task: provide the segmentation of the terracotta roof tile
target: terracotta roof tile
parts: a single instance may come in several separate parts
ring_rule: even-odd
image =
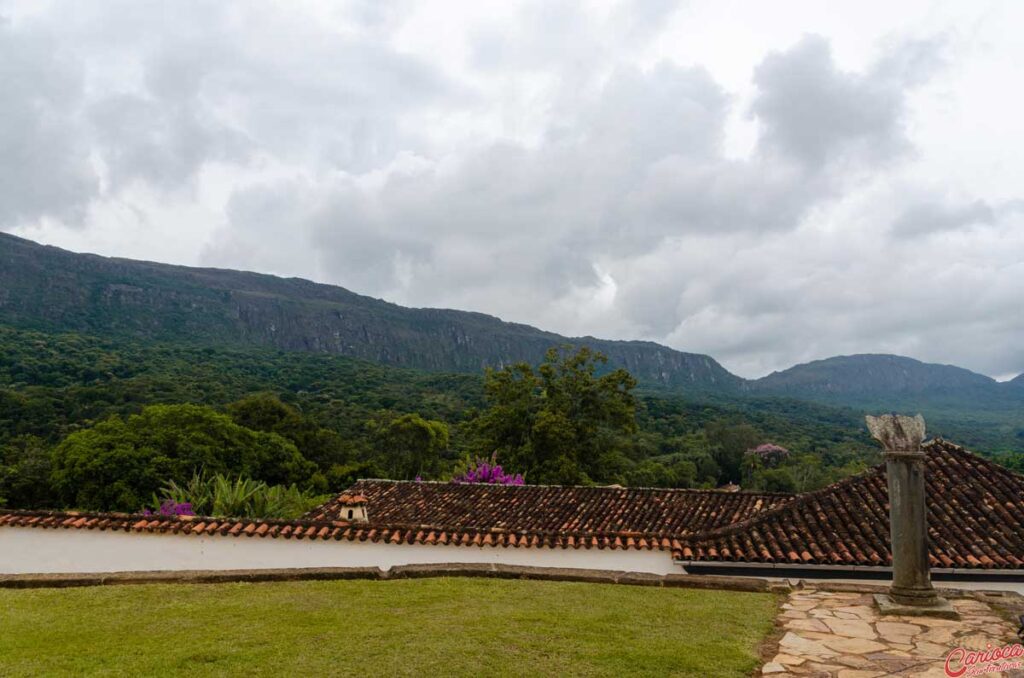
[[[366,500],[370,524],[354,524],[341,519],[338,501],[329,502],[302,520],[251,520],[38,511],[0,511],[0,528],[116,530],[202,536],[286,538],[497,547],[537,548],[662,549],[685,561],[725,561],[806,565],[889,565],[887,490],[884,465],[818,491],[799,496],[690,490],[470,485],[376,481],[360,481],[345,495]],[[927,445],[926,465],[931,563],[936,567],[1024,569],[1024,477],[942,440]]]
[[[888,490],[884,463],[856,477],[844,480],[743,521],[699,535],[688,536],[685,548],[674,547],[676,558],[689,561],[740,560],[727,546],[739,535],[749,539],[753,548],[744,556],[744,561],[768,563],[777,560],[814,565],[889,565]],[[930,560],[935,567],[976,568],[1021,568],[1024,564],[1024,477],[948,442],[937,439],[926,445],[926,473]]]
[[[790,501],[794,495],[774,493],[728,492],[705,490],[595,487],[519,486],[364,480],[358,482],[333,500],[307,514],[305,518],[315,520],[342,518],[347,498],[356,495],[365,497],[370,523],[448,527],[483,531],[496,529],[565,534],[693,534],[725,526]]]

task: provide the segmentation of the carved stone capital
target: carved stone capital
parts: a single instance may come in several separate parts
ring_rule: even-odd
[[[921,452],[921,445],[925,437],[925,422],[923,417],[919,414],[914,417],[887,414],[879,416],[866,416],[867,426],[872,436],[880,442],[887,453],[908,453]]]

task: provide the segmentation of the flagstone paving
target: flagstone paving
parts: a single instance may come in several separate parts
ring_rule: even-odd
[[[802,676],[849,678],[879,678],[883,676],[945,677],[944,662],[948,653],[956,647],[981,650],[1018,642],[1014,626],[984,601],[966,597],[952,599],[953,605],[960,614],[960,621],[923,617],[882,616],[877,613],[870,593],[805,590],[793,591],[782,607],[779,620],[784,630],[776,655],[762,667],[762,675],[775,677]],[[984,673],[984,676],[1024,677],[1021,671]]]

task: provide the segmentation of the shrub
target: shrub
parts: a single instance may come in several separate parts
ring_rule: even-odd
[[[271,485],[245,477],[229,477],[222,474],[207,475],[197,472],[187,481],[182,484],[170,479],[164,486],[158,495],[154,495],[152,505],[157,508],[167,504],[188,505],[195,514],[207,516],[226,516],[244,518],[297,518],[326,501],[327,496],[318,495],[308,490],[301,490],[295,485]]]

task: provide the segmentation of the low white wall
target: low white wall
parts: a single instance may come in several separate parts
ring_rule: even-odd
[[[375,567],[386,569],[399,565],[488,563],[538,567],[591,569],[660,574],[683,573],[682,569],[674,564],[669,551],[529,548],[405,544],[250,537],[174,535],[67,529],[0,528],[0,574],[85,573],[173,570],[218,570],[341,567]]]

